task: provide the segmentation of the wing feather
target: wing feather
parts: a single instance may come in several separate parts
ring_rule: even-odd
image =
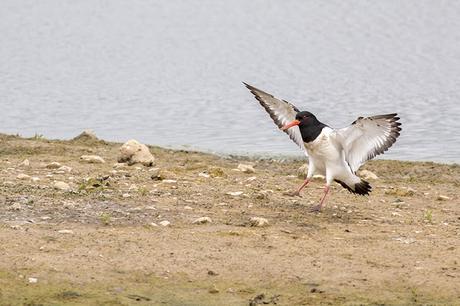
[[[394,144],[399,136],[401,131],[399,119],[396,113],[368,117],[364,118],[360,117],[349,126],[345,128],[337,130],[336,133],[338,139],[342,145],[345,152],[345,157],[353,172],[356,172],[359,168],[365,162],[386,151]]]
[[[300,110],[292,104],[284,100],[276,98],[272,95],[243,82],[243,83],[250,91],[264,108],[270,116],[276,125],[280,128],[290,122],[294,120],[296,115]],[[308,156],[306,151],[299,127],[295,126],[284,131],[304,152]]]

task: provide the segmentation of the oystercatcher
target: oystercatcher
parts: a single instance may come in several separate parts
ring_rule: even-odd
[[[313,207],[312,211],[320,211],[323,207],[332,182],[337,182],[353,194],[368,195],[371,190],[370,184],[356,175],[357,170],[367,161],[384,152],[394,144],[401,131],[399,119],[396,113],[366,117],[359,117],[350,126],[340,129],[334,129],[321,122],[311,113],[307,111],[301,111],[292,104],[284,100],[278,99],[272,95],[243,82],[268,113],[278,127],[289,135],[292,140],[302,149],[308,158],[309,162],[307,177],[303,183],[292,195],[300,196],[300,192],[310,181],[314,174],[320,174],[325,176],[326,182],[323,195],[318,205]]]

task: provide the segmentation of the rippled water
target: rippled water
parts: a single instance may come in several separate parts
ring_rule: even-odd
[[[297,148],[273,123],[240,82],[245,81],[272,93],[316,114],[319,119],[335,128],[345,126],[359,116],[391,112],[401,113],[403,133],[396,145],[387,153],[387,158],[410,160],[460,161],[460,2],[454,1],[213,1],[62,1],[29,1],[3,0],[0,9],[0,131],[28,136],[37,133],[50,138],[70,138],[91,127],[101,138],[120,141],[135,138],[146,143],[176,147],[185,146],[218,152],[286,154],[302,156]]]

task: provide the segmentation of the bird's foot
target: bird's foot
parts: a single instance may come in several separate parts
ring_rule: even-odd
[[[312,212],[317,212],[315,213],[321,212],[322,207],[323,206],[319,204],[314,206],[309,210]]]
[[[299,191],[297,190],[295,191],[289,191],[282,193],[285,195],[293,197],[297,196],[298,197],[302,197]]]

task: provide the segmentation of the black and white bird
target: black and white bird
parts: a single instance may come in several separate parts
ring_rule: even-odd
[[[399,119],[396,113],[366,117],[360,117],[349,126],[341,129],[334,129],[321,122],[311,113],[307,111],[301,111],[291,103],[274,97],[274,96],[252,86],[244,83],[268,113],[278,127],[289,135],[292,140],[302,149],[308,158],[309,162],[307,177],[303,183],[292,195],[300,195],[300,191],[309,183],[314,174],[320,174],[325,176],[326,182],[324,193],[318,205],[314,207],[313,211],[320,211],[325,204],[325,199],[330,189],[330,185],[335,181],[352,193],[363,195],[368,195],[371,190],[370,184],[356,175],[357,170],[367,161],[384,152],[394,144],[401,131]]]

